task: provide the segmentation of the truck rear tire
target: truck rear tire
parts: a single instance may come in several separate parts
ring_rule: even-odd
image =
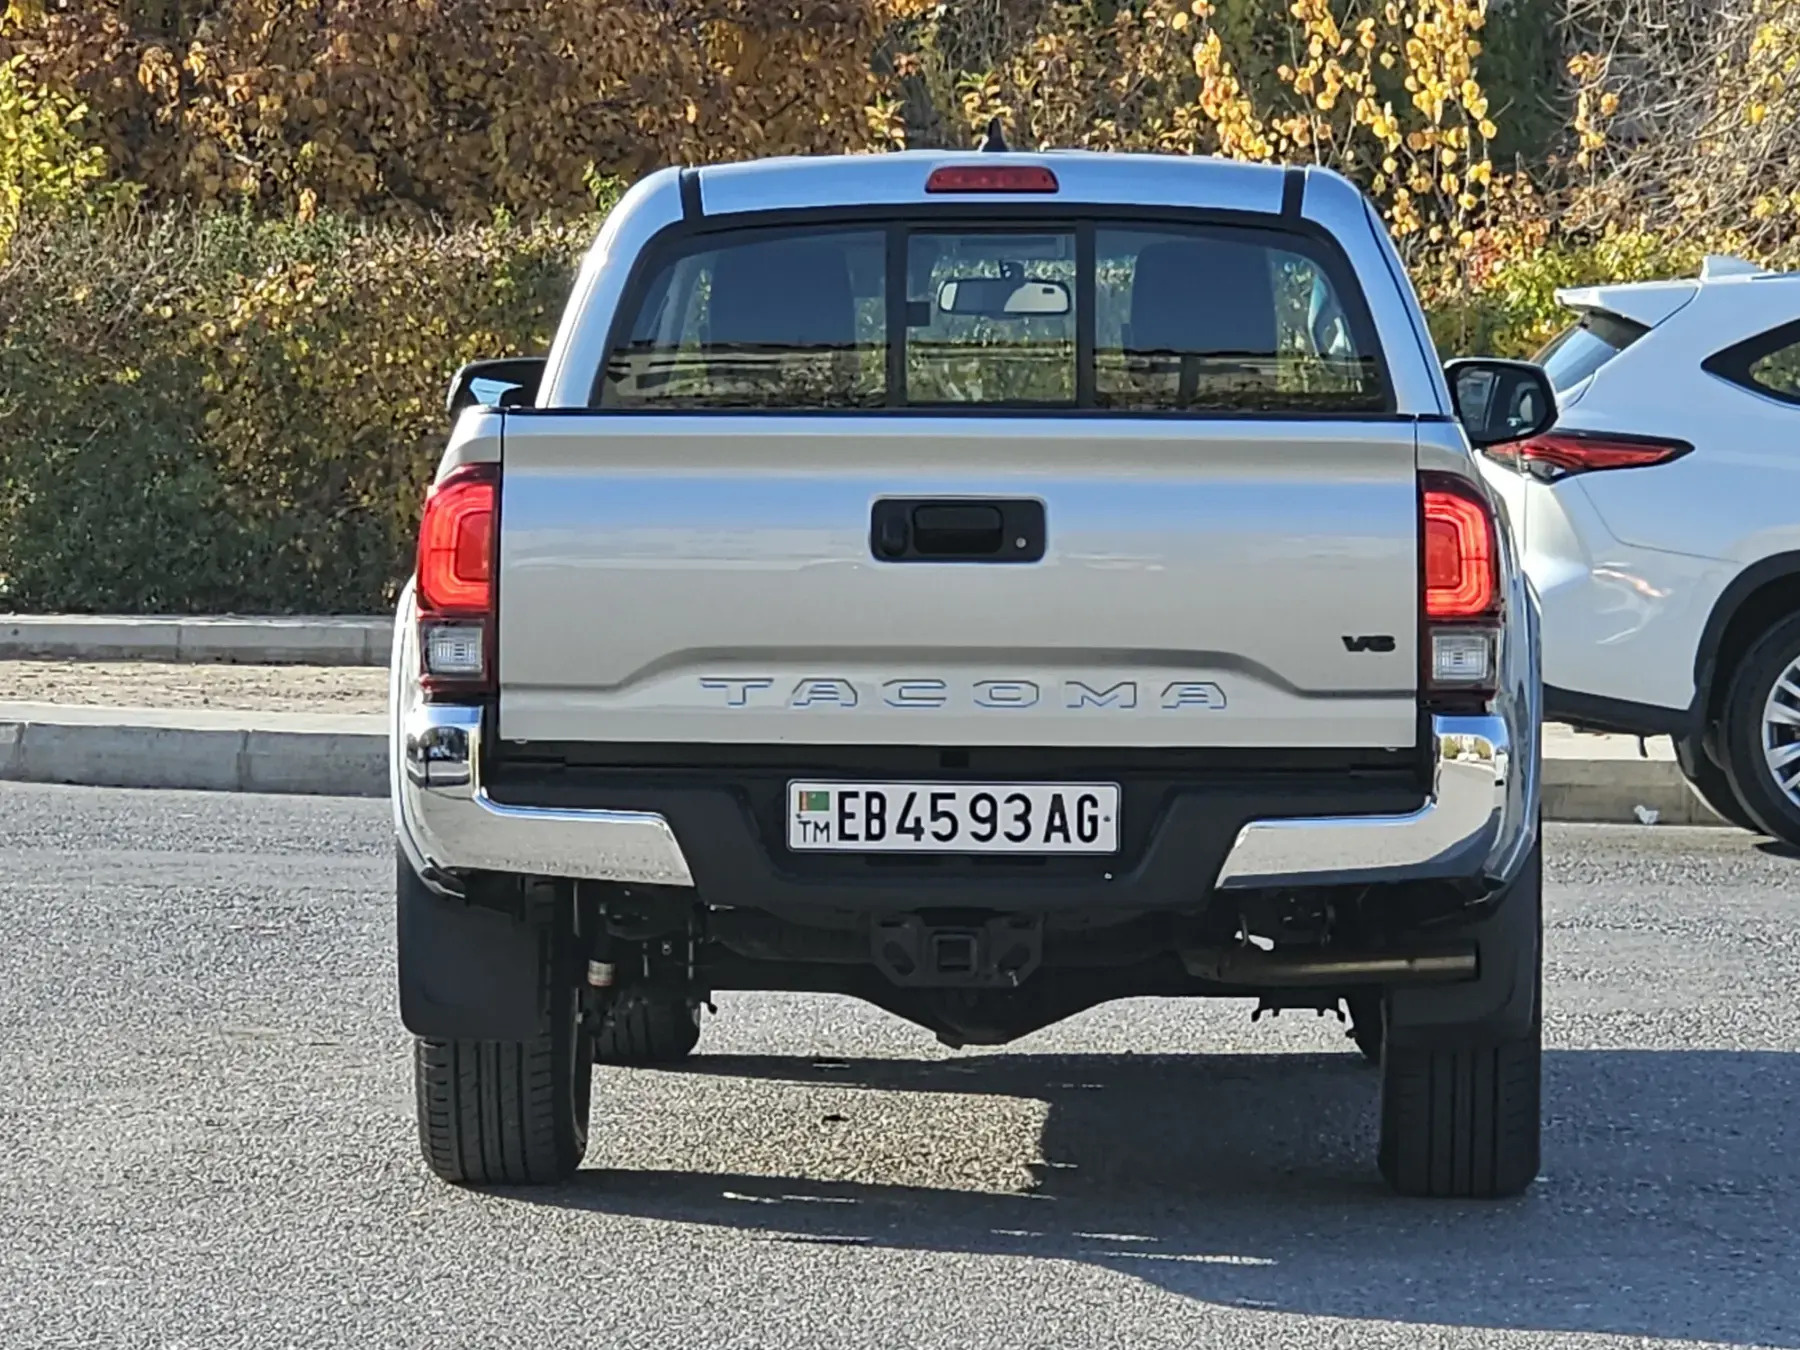
[[[1348,996],[1345,1001],[1350,1022],[1348,1035],[1369,1065],[1381,1064],[1384,1038],[1384,1000],[1379,990],[1370,990]]]
[[[683,994],[639,991],[623,991],[606,1011],[594,1038],[594,1061],[608,1065],[647,1066],[676,1063],[686,1058],[696,1046],[699,1036],[698,1008]]]
[[[584,1045],[578,1049],[568,1042],[580,1038],[572,1032],[527,1042],[441,1041],[419,1038],[415,1046],[415,1079],[421,1152],[429,1169],[446,1182],[474,1185],[543,1185],[564,1181],[576,1171],[585,1153],[591,1089],[592,1057]]]
[[[1383,1044],[1379,1168],[1390,1186],[1402,1195],[1435,1198],[1488,1199],[1519,1195],[1536,1179],[1540,1163],[1541,1072],[1541,852],[1534,850],[1526,869],[1500,904],[1526,907],[1509,916],[1513,922],[1530,921],[1528,974],[1513,991],[1520,1007],[1529,995],[1530,1014],[1525,1026],[1487,1023],[1435,1026],[1429,1038],[1390,1038]]]
[[[537,1007],[548,1015],[538,1020],[539,1031],[523,1040],[416,1036],[414,1060],[417,1125],[422,1156],[429,1169],[446,1182],[475,1185],[539,1185],[563,1181],[575,1172],[585,1153],[590,1112],[593,1058],[592,1037],[582,1027],[579,989],[569,968],[573,937],[566,905],[533,900],[522,921],[535,931]],[[398,872],[401,909],[428,910],[433,901],[412,869],[402,860]],[[531,964],[521,972],[529,983]]]
[[[1402,1195],[1438,1198],[1500,1198],[1519,1195],[1533,1182],[1539,1169],[1540,1026],[1534,1025],[1529,1035],[1493,1045],[1458,1048],[1387,1047],[1383,1065],[1380,1165],[1385,1179]]]

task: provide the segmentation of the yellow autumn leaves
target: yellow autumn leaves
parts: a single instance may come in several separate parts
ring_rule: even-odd
[[[1256,107],[1234,70],[1219,32],[1209,25],[1215,8],[1206,0],[1193,0],[1177,18],[1185,31],[1191,13],[1201,30],[1193,49],[1194,67],[1202,82],[1201,106],[1218,130],[1220,152],[1241,159],[1318,161],[1354,175],[1373,193],[1396,236],[1435,244],[1468,237],[1494,175],[1487,144],[1497,133],[1476,71],[1486,0],[1434,0],[1430,3],[1332,4],[1330,0],[1292,0],[1290,42],[1294,56],[1275,71],[1289,96],[1270,110]]]
[[[453,4],[446,0],[362,0],[358,3],[222,0],[190,40],[127,24],[115,5],[38,6],[13,0],[6,41],[19,53],[31,80],[92,106],[94,132],[116,174],[146,186],[153,200],[197,204],[246,200],[277,211],[481,220],[500,207],[526,215],[591,207],[591,176],[631,178],[662,163],[874,147],[905,134],[895,117],[873,113],[883,91],[872,62],[876,46],[897,24],[927,9],[930,0],[663,0],[540,0],[530,5]]]
[[[36,85],[23,70],[20,59],[0,60],[0,262],[5,258],[9,242],[25,212],[40,207],[59,208],[73,203],[91,184],[105,176],[104,154],[96,147],[84,143],[78,131],[88,109],[73,100]]]

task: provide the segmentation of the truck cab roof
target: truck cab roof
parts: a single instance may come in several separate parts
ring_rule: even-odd
[[[926,185],[935,169],[963,164],[984,169],[1042,166],[1053,170],[1057,191],[1039,195],[1051,200],[1120,207],[1155,205],[1280,213],[1285,193],[1318,192],[1357,198],[1355,187],[1327,170],[1252,164],[1219,158],[1078,151],[988,152],[922,150],[877,154],[775,158],[710,166],[697,170],[700,207],[706,215],[861,204],[874,205],[925,203],[934,199]],[[958,196],[1004,202],[1014,193],[965,193]]]

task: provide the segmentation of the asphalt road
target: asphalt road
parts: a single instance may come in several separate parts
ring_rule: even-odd
[[[381,803],[0,787],[0,1347],[828,1347],[1561,1346],[1710,1341],[1800,1347],[1800,866],[1726,830],[1559,828],[1551,835],[1546,1176],[1528,1198],[1503,1205],[1440,1205],[1389,1198],[1370,1165],[1376,1083],[1332,1024],[1293,1015],[1252,1027],[1242,1005],[1121,1004],[1080,1017],[1000,1053],[943,1051],[927,1036],[862,1006],[815,998],[726,998],[686,1071],[600,1074],[588,1168],[567,1188],[528,1196],[464,1193],[431,1180],[415,1155],[407,1045],[393,1010],[387,822]]]

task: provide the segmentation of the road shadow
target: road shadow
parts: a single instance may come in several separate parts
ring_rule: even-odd
[[[1406,1201],[1389,1195],[1372,1168],[1376,1074],[1356,1056],[1081,1056],[1010,1054],[934,1060],[819,1060],[765,1055],[695,1058],[683,1073],[868,1090],[1030,1097],[1048,1104],[1032,1189],[997,1193],[715,1171],[589,1169],[564,1188],[513,1195],[534,1204],[742,1230],[769,1241],[1087,1261],[1212,1304],[1335,1317],[1502,1329],[1600,1333],[1800,1347],[1800,1054],[1620,1050],[1547,1053],[1544,1176],[1524,1199],[1483,1204]]]

